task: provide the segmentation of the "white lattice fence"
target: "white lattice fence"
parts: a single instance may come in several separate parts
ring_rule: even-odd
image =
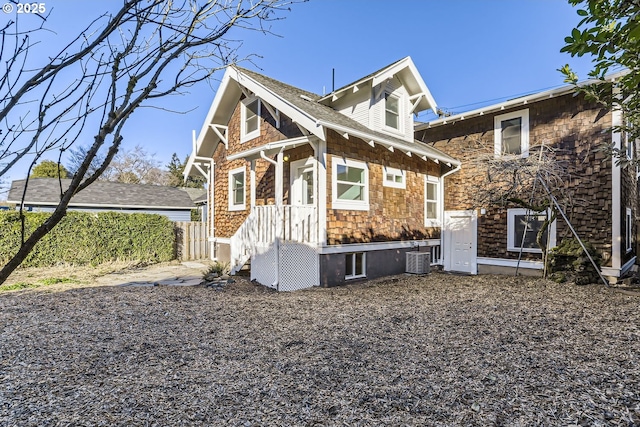
[[[319,285],[319,262],[317,249],[311,246],[299,243],[287,242],[280,245],[280,269],[279,291],[290,291],[307,288]]]
[[[251,280],[256,280],[259,284],[276,289],[278,271],[277,266],[277,251],[275,245],[271,244],[272,245],[260,245],[255,247],[255,251],[251,258]]]

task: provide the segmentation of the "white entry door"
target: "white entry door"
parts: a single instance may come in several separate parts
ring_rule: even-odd
[[[473,274],[477,274],[477,244],[476,240],[477,232],[477,220],[475,211],[445,211],[444,242],[444,270]]]
[[[303,160],[291,162],[290,166],[291,186],[291,204],[301,206],[315,204],[315,164],[314,159],[310,157],[310,158]]]

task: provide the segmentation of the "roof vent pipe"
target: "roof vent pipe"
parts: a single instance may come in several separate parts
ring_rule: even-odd
[[[332,68],[332,94],[335,90],[335,68]]]

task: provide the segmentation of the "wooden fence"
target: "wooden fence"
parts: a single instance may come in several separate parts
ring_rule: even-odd
[[[192,260],[207,259],[209,256],[209,245],[207,239],[207,231],[205,222],[175,222],[176,244],[176,255],[179,260]]]

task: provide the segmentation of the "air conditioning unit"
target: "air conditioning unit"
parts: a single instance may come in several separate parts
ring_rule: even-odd
[[[420,252],[415,251],[411,252],[406,252],[406,272],[414,274],[430,274],[430,258],[431,256],[430,251]]]

